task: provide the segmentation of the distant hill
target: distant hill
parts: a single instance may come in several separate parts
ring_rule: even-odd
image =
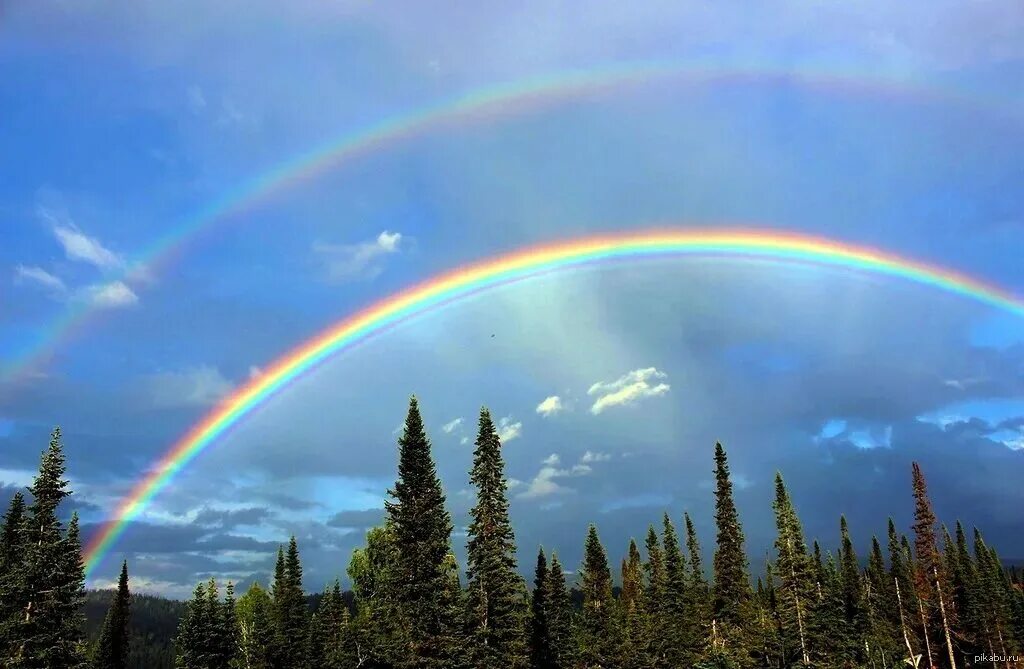
[[[131,608],[131,643],[128,667],[132,669],[173,669],[175,656],[173,641],[180,620],[186,609],[185,602],[151,595],[133,594]],[[113,595],[114,590],[91,590],[86,593],[85,613],[87,637],[91,645],[97,639]]]

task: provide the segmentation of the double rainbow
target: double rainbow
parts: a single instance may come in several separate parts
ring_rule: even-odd
[[[690,85],[764,83],[822,90],[843,95],[861,96],[865,95],[1002,112],[1001,106],[976,96],[922,84],[907,79],[857,71],[841,71],[833,67],[781,68],[756,62],[725,66],[719,63],[694,61],[685,62],[641,61],[551,74],[484,86],[422,106],[335,136],[306,151],[298,154],[217,197],[175,225],[135,258],[120,279],[139,269],[152,276],[161,272],[206,232],[226,224],[278,194],[354,160],[447,127],[520,115],[535,109],[627,87],[667,82]],[[0,367],[0,382],[17,378],[41,363],[104,308],[80,302],[51,324],[18,356]]]
[[[267,367],[265,372],[225,399],[175,443],[117,507],[114,517],[97,532],[86,549],[86,570],[91,573],[130,524],[179,473],[226,431],[324,360],[348,349],[373,334],[431,310],[485,290],[541,274],[620,259],[636,259],[671,256],[722,256],[814,264],[850,269],[899,278],[941,289],[1024,317],[1024,301],[1005,290],[969,276],[881,251],[831,240],[769,230],[721,229],[670,229],[588,237],[532,247],[459,268],[430,279],[380,301],[340,321],[288,352]]]

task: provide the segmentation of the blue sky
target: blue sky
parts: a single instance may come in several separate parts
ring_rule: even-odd
[[[82,520],[94,528],[155,459],[217,401],[283,352],[355,310],[447,268],[544,240],[662,225],[745,225],[815,234],[879,248],[968,273],[1024,296],[1024,44],[1024,12],[1016,2],[749,6],[730,3],[592,3],[584,16],[571,2],[435,11],[414,3],[322,2],[85,2],[9,3],[0,26],[0,365],[16,360],[70,311],[87,305],[96,315],[28,373],[0,384],[0,498],[28,482],[52,425],[62,425]],[[979,525],[1006,556],[1024,557],[1020,480],[1024,472],[1024,325],[1019,318],[932,289],[847,272],[720,260],[643,262],[559,274],[496,290],[418,319],[330,361],[288,389],[211,448],[156,499],[96,573],[94,585],[107,584],[125,556],[141,589],[183,596],[198,578],[265,579],[277,543],[297,534],[312,590],[343,573],[351,550],[375,521],[395,468],[395,432],[410,393],[420,396],[458,529],[472,503],[467,480],[476,411],[485,403],[503,423],[514,519],[524,556],[542,542],[576,563],[587,521],[596,521],[613,557],[667,508],[676,518],[689,509],[707,546],[711,543],[710,453],[717,438],[729,449],[751,555],[761,555],[771,541],[770,483],[781,469],[811,534],[834,546],[841,512],[862,548],[891,515],[908,527],[910,460],[921,461],[942,519]],[[159,270],[138,263],[145,250],[224,194],[329,139],[490,84],[653,61],[742,69],[843,74],[847,85],[811,85],[774,76],[692,84],[659,80],[439,127],[308,179],[200,233]]]

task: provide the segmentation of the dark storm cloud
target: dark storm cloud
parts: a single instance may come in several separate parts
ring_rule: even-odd
[[[261,507],[250,507],[246,508],[226,510],[222,509],[204,508],[197,514],[193,522],[201,526],[208,528],[212,527],[224,529],[231,529],[241,525],[258,525],[272,515],[272,510]]]

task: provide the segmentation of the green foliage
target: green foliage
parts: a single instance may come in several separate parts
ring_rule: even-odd
[[[607,668],[618,666],[620,639],[616,623],[615,602],[612,596],[612,580],[606,553],[601,543],[595,526],[590,524],[584,547],[584,557],[579,576],[578,583],[583,596],[582,610],[576,622],[577,664],[582,667]]]
[[[552,553],[551,560],[548,571],[547,590],[548,600],[547,617],[551,650],[553,662],[552,667],[559,669],[568,669],[574,665],[576,652],[573,636],[573,611],[568,590],[566,584],[564,570],[556,553]]]
[[[129,590],[127,563],[126,560],[122,566],[116,594],[105,619],[99,639],[95,648],[92,664],[95,669],[126,669],[128,661],[130,647],[129,626],[131,596]]]
[[[468,645],[472,652],[472,665],[478,669],[516,668],[525,666],[527,659],[522,618],[519,611],[521,578],[517,572],[515,540],[508,512],[507,486],[499,437],[489,411],[485,408],[480,411],[479,429],[470,480],[476,489],[476,503],[471,510],[471,522],[468,529],[467,605],[466,610]]]
[[[272,652],[275,636],[273,602],[270,596],[257,582],[253,582],[249,589],[239,599],[236,606],[237,626],[237,644],[238,650],[237,665],[246,669],[271,669],[273,658]]]
[[[529,651],[531,669],[552,669],[556,666],[552,648],[548,616],[550,605],[547,561],[542,547],[538,552],[534,582],[534,587],[531,597]]]
[[[451,666],[460,649],[453,645],[459,624],[457,612],[438,598],[438,594],[447,591],[450,581],[445,562],[450,551],[451,519],[445,507],[445,496],[439,479],[415,396],[410,401],[403,434],[399,441],[398,479],[389,494],[394,500],[385,502],[389,520],[392,525],[397,549],[391,571],[393,595],[407,627],[408,639],[408,667],[444,669]]]

